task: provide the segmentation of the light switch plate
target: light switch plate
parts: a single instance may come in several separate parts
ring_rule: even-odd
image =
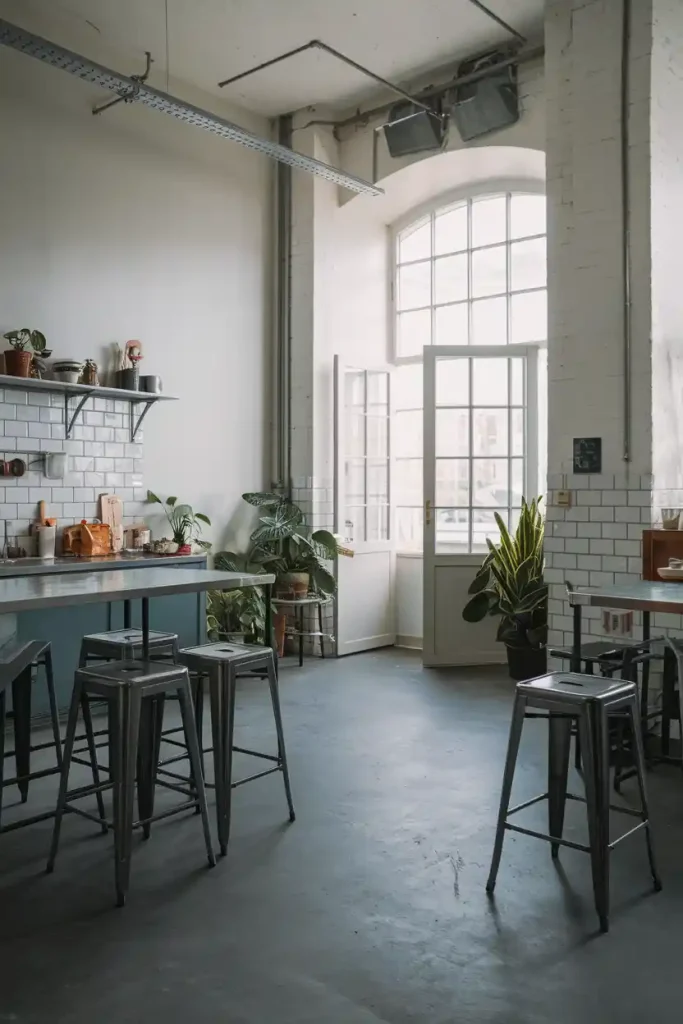
[[[554,502],[557,507],[571,507],[572,492],[569,490],[555,490],[555,498]]]

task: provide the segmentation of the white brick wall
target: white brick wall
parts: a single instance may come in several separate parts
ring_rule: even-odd
[[[5,458],[20,457],[28,464],[24,477],[0,477],[0,544],[4,543],[5,527],[10,542],[24,547],[29,555],[33,553],[34,540],[29,534],[30,524],[36,519],[38,502],[43,499],[48,505],[48,514],[57,518],[59,527],[98,517],[100,513],[98,497],[102,493],[115,493],[124,501],[124,523],[129,524],[139,521],[144,515],[143,445],[141,430],[135,443],[130,443],[129,406],[127,402],[96,398],[89,401],[84,416],[73,429],[71,439],[65,440],[63,396],[0,389],[0,448]],[[50,480],[44,476],[42,455],[48,452],[65,452],[67,456],[67,472],[63,480]]]

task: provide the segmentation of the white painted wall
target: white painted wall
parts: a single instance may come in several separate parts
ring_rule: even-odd
[[[145,484],[162,494],[176,494],[213,518],[212,540],[222,542],[240,504],[240,492],[266,484],[269,407],[269,352],[271,328],[271,164],[258,155],[153,111],[122,105],[95,120],[89,108],[103,94],[66,74],[5,49],[0,62],[0,136],[6,141],[0,167],[0,332],[23,325],[43,329],[56,356],[93,357],[102,365],[110,342],[141,338],[145,349],[144,372],[161,374],[165,390],[181,400],[151,410],[145,426]],[[267,124],[244,115],[245,125],[266,133]]]

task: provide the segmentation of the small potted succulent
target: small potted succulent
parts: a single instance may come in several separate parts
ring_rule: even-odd
[[[5,333],[4,337],[9,343],[12,348],[5,350],[4,354],[6,375],[27,378],[31,375],[34,353],[43,353],[46,348],[46,338],[40,331],[23,328]]]
[[[204,513],[195,513],[190,505],[184,504],[178,504],[178,499],[174,496],[168,497],[165,502],[152,492],[148,490],[147,501],[153,504],[159,504],[163,506],[172,531],[173,540],[177,546],[177,554],[191,554],[193,541],[205,551],[211,549],[211,543],[198,538],[202,528],[201,523],[212,525],[210,520]]]

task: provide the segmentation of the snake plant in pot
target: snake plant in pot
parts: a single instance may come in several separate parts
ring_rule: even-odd
[[[543,579],[544,558],[543,553],[544,523],[539,498],[528,503],[523,499],[518,523],[513,535],[497,513],[495,519],[500,532],[499,544],[487,539],[489,552],[469,588],[470,599],[461,613],[467,622],[479,622],[489,615],[500,619],[496,638],[506,645],[510,678],[521,680],[542,674],[546,671],[547,609],[547,587]]]

